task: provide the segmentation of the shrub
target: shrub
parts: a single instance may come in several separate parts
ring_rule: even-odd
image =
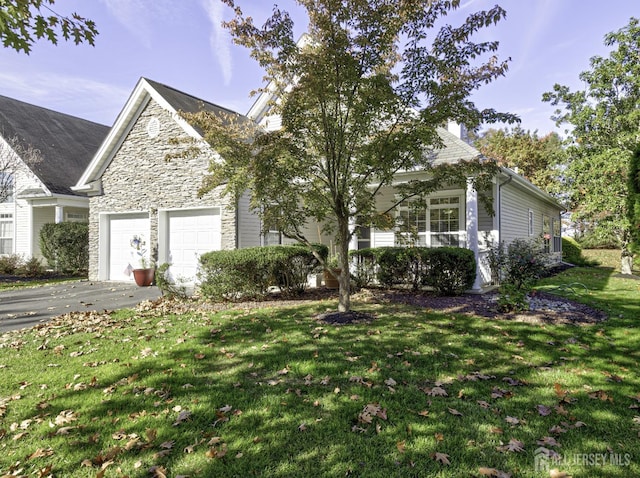
[[[465,248],[449,247],[442,247],[438,248],[424,249],[425,257],[428,261],[428,267],[425,268],[424,276],[422,282],[426,285],[433,287],[438,295],[458,295],[472,287],[476,276],[476,261],[473,251]]]
[[[592,266],[597,265],[597,261],[590,260],[583,256],[581,245],[574,239],[569,237],[562,237],[562,261],[578,266]]]
[[[36,257],[32,257],[22,265],[21,265],[17,272],[21,275],[25,277],[32,278],[42,277],[46,274],[46,270],[44,266],[40,260]]]
[[[59,272],[70,273],[84,272],[88,270],[89,256],[89,241],[88,224],[84,223],[71,222],[55,223],[44,224],[40,232],[40,247],[42,254],[46,259],[50,267]]]
[[[527,310],[526,296],[533,287],[538,279],[542,276],[547,268],[550,255],[544,251],[544,244],[539,240],[514,239],[506,248],[501,244],[495,248],[494,257],[500,258],[496,262],[500,268],[496,275],[500,278],[500,289],[499,308],[504,311]]]
[[[270,287],[278,286],[284,294],[296,294],[305,290],[308,275],[319,268],[319,260],[314,256],[313,251],[325,259],[328,251],[324,246],[313,246],[313,250],[300,244],[289,246],[271,246],[223,251],[214,251],[204,254],[200,258],[201,271],[199,276],[202,295],[215,300],[227,300],[257,298],[263,298],[268,292]]]
[[[355,286],[359,288],[372,286],[376,278],[378,249],[366,248],[365,249],[355,250],[349,252],[353,268],[353,272],[351,276],[354,282]]]
[[[0,256],[0,273],[13,275],[17,273],[20,267],[23,265],[24,261],[21,255],[15,254],[10,254],[12,255]]]
[[[475,279],[476,263],[473,252],[467,249],[454,247],[431,248],[423,247],[384,247],[352,252],[352,256],[356,259],[354,278],[357,284],[371,284],[374,276],[382,286],[405,285],[410,286],[414,291],[425,285],[432,286],[438,295],[456,295],[471,287]]]
[[[160,290],[164,296],[171,298],[186,298],[188,294],[186,286],[180,279],[174,281],[169,274],[170,263],[163,263],[156,269],[154,281],[156,285]]]

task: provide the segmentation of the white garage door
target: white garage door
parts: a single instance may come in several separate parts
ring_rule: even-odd
[[[128,215],[114,215],[109,218],[109,280],[124,281],[133,280],[133,276],[130,272],[131,268],[137,266],[137,259],[131,246],[131,241],[134,235],[141,237],[146,243],[147,255],[148,258],[149,240],[149,218],[147,214]]]
[[[170,271],[173,279],[181,279],[191,282],[195,281],[198,264],[198,257],[205,252],[221,249],[221,224],[220,209],[208,209],[177,211],[171,211],[168,216],[169,238],[169,261],[172,265]]]

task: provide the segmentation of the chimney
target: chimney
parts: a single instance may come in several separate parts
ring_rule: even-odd
[[[465,126],[454,121],[450,120],[447,125],[447,130],[452,134],[466,143],[469,143],[469,140],[467,130]]]

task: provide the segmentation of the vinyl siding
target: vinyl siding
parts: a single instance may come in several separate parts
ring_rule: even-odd
[[[536,197],[524,191],[516,185],[512,184],[507,184],[502,188],[501,209],[501,241],[507,244],[518,238],[533,238],[542,235],[542,218],[544,214],[559,221],[560,215],[558,209]],[[529,235],[529,210],[533,211],[534,222],[533,227],[533,234]]]
[[[261,224],[260,219],[257,214],[251,212],[249,208],[250,195],[247,191],[238,199],[238,248],[256,247],[261,245]]]

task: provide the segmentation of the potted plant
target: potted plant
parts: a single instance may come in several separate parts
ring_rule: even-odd
[[[131,240],[130,243],[132,250],[133,261],[135,265],[132,268],[134,279],[137,285],[143,287],[150,286],[153,282],[155,273],[155,269],[152,262],[147,255],[146,243],[142,236],[134,235]]]
[[[332,289],[339,289],[339,277],[342,271],[338,266],[338,261],[337,256],[333,255],[328,259],[326,263],[327,267],[324,271],[324,279],[325,287]]]

